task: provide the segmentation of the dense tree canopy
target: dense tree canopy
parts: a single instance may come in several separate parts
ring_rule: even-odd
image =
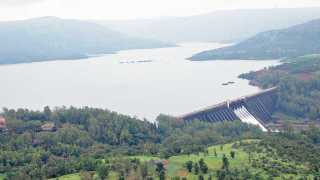
[[[231,141],[236,139],[249,138],[256,138],[261,136],[262,132],[255,127],[237,122],[220,123],[214,124],[198,121],[187,124],[165,115],[160,115],[157,119],[157,123],[153,123],[141,120],[106,110],[86,107],[82,108],[66,107],[52,109],[45,107],[43,111],[34,111],[26,109],[4,109],[2,114],[7,121],[7,125],[8,131],[0,133],[0,174],[5,173],[8,177],[23,176],[35,179],[42,177],[55,177],[84,170],[86,171],[101,170],[101,176],[104,177],[108,176],[106,165],[101,164],[100,160],[106,157],[114,157],[120,155],[124,156],[147,154],[162,157],[168,157],[177,154],[189,153],[202,151],[210,145]],[[54,123],[55,128],[49,129],[43,129],[43,125]],[[143,176],[148,176],[145,172]]]
[[[319,74],[320,70],[320,55],[311,55],[307,56],[286,60],[284,64],[271,68],[245,74],[239,76],[250,80],[252,84],[257,85],[263,88],[278,86],[279,90],[279,96],[277,106],[278,111],[289,115],[294,117],[306,119],[311,120],[320,120],[320,78]]]

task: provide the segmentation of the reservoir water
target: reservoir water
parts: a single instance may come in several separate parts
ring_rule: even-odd
[[[260,89],[248,85],[248,81],[236,78],[239,74],[277,64],[277,61],[213,61],[193,62],[185,59],[196,53],[206,50],[221,47],[221,44],[209,43],[186,43],[176,47],[156,49],[132,50],[123,51],[113,54],[81,60],[63,61],[65,60],[25,64],[8,65],[0,66],[0,107],[41,109],[47,105],[51,107],[62,106],[73,106],[80,107],[85,106],[105,108],[125,114],[154,120],[157,115],[161,113],[173,115],[179,115],[226,100],[257,92]],[[221,85],[230,81],[236,82],[225,86]]]

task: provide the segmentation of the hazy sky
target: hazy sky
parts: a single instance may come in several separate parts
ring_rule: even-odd
[[[320,6],[320,0],[0,0],[0,20],[24,19],[27,18],[43,16],[56,16],[66,18],[89,19],[126,19],[149,18],[168,16],[185,16],[209,12],[221,9],[266,8],[272,8],[276,7],[281,8]]]

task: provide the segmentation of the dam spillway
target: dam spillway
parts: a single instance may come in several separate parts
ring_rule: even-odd
[[[232,121],[239,120],[245,123],[252,124],[260,127],[264,131],[269,131],[265,124],[272,121],[272,115],[275,110],[277,99],[277,88],[275,87],[269,89],[263,90],[255,94],[253,94],[236,99],[227,101],[196,111],[177,117],[177,118],[185,121],[186,122],[197,120],[211,122],[217,122]]]
[[[247,108],[243,106],[241,107],[240,107],[234,110],[234,112],[237,116],[242,122],[255,125],[259,127],[264,131],[268,131],[266,127],[246,109]]]

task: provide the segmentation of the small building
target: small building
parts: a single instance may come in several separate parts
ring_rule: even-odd
[[[41,126],[41,131],[45,131],[50,132],[56,131],[56,128],[55,123],[45,123],[45,124]]]
[[[6,119],[4,117],[0,116],[0,129],[5,129],[6,127]]]
[[[6,121],[6,119],[4,117],[0,116],[0,132],[1,134],[9,132],[8,131]]]

